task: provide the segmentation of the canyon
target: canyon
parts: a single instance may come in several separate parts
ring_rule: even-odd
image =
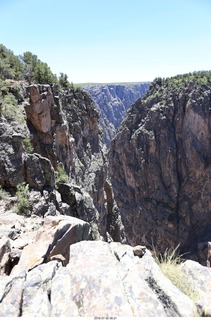
[[[121,122],[126,114],[126,112],[128,109],[136,100],[144,95],[149,87],[150,82],[143,82],[139,83],[135,83],[103,84],[83,85],[82,87],[86,92],[90,94],[100,115],[100,124],[103,133],[104,143],[108,146],[110,142],[115,135]]]
[[[62,87],[58,84],[30,83],[24,80],[5,79],[0,82],[0,284],[0,316],[62,316],[178,316],[211,315],[210,305],[211,291],[211,231],[210,216],[211,208],[210,193],[211,151],[210,147],[211,125],[210,113],[211,107],[211,72],[197,72],[165,79],[157,78],[151,83],[92,85],[80,88],[72,86]],[[186,287],[197,293],[196,298],[191,297],[167,277],[160,267],[160,262],[170,248],[177,248],[176,257],[183,255],[177,267],[183,278],[189,281]]]

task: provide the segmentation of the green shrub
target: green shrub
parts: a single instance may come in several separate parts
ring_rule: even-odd
[[[0,78],[0,96],[4,96],[4,95],[8,94],[9,89],[8,88],[8,87],[5,81],[2,81]]]
[[[14,79],[18,80],[23,78],[23,65],[17,55],[16,57],[12,51],[7,49],[6,47],[1,44],[0,45],[0,78],[4,80],[5,79]]]
[[[17,185],[16,198],[17,196],[16,211],[17,213],[26,216],[30,216],[30,210],[29,193],[29,185],[28,185],[24,183],[21,183]]]
[[[14,80],[9,81],[11,80],[5,80],[5,82],[8,88],[8,91],[12,94],[13,94],[16,99],[17,99],[18,103],[20,103],[24,101],[24,97],[25,93],[24,92],[24,88],[17,82],[12,81]]]
[[[18,104],[17,100],[14,96],[13,94],[9,93],[2,99],[2,108],[1,106],[2,111],[2,115],[8,120],[15,120],[19,122],[17,123],[23,123],[24,119],[24,117],[23,115],[18,108]]]
[[[60,164],[57,168],[56,175],[56,184],[63,183],[67,183],[69,180],[69,178],[63,167]]]
[[[23,142],[26,152],[31,153],[33,153],[34,149],[32,144],[29,138],[25,138],[24,140],[23,138]]]

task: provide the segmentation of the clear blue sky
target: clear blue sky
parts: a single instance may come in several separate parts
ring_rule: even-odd
[[[0,0],[0,42],[17,54],[21,54],[26,51],[30,51],[38,56],[40,60],[48,63],[54,73],[62,72],[67,73],[69,80],[75,83],[82,82],[117,82],[144,81],[153,80],[156,76],[165,77],[198,70],[211,70],[211,0]]]

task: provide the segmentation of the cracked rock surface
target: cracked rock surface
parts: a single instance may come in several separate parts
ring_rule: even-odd
[[[3,293],[0,298],[1,303],[0,316],[148,316],[194,316],[194,310],[193,302],[173,285],[162,273],[147,249],[145,253],[141,258],[135,255],[131,246],[118,243],[108,243],[101,241],[81,241],[70,246],[68,264],[64,267],[61,262],[55,261],[40,264],[30,271],[21,272],[14,277],[10,276],[1,277],[0,282]]]

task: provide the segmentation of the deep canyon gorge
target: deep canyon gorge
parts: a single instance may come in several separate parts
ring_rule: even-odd
[[[210,303],[211,295],[211,201],[210,197],[211,183],[211,72],[207,71],[191,73],[169,78],[157,78],[152,82],[82,85],[78,87],[67,83],[64,77],[57,81],[39,81],[13,76],[1,68],[0,93],[0,285],[0,316],[178,316],[211,315]],[[169,248],[178,248],[177,254],[182,254],[181,272],[197,293],[197,298],[191,298],[167,278],[160,269],[154,253],[162,257]],[[1,61],[9,52],[2,46]]]

